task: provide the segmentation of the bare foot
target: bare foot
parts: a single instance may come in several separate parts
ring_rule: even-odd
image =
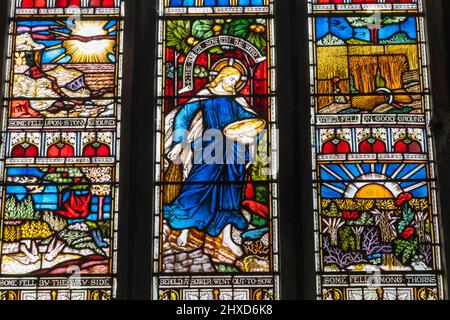
[[[164,223],[163,226],[162,235],[163,233],[163,242],[166,242],[168,238],[171,231],[169,227],[168,227],[166,223]]]
[[[167,235],[168,237],[171,231],[169,227],[165,222],[163,225],[163,235],[167,237]]]
[[[49,262],[53,262],[55,260],[56,256],[54,253],[48,253],[44,255],[45,260]]]
[[[26,255],[27,259],[24,259],[24,264],[29,265],[29,264],[33,264],[39,261],[40,259],[39,255],[37,253],[35,254],[31,253],[28,249],[26,245],[22,244],[20,246],[21,253],[22,252]],[[33,249],[32,251],[34,251]]]
[[[243,254],[241,247],[234,243],[231,239],[226,239],[225,236],[222,242],[222,245],[230,250],[231,250],[232,253],[238,257],[241,257]]]
[[[55,246],[54,246],[52,250],[49,249],[48,253],[45,254],[44,257],[48,262],[53,262],[56,258],[61,252],[64,248],[65,246],[66,245],[62,242]],[[57,242],[58,241],[54,242],[57,243]]]
[[[184,229],[178,237],[177,240],[177,244],[181,247],[185,247],[187,245],[188,241],[189,231],[188,229]]]

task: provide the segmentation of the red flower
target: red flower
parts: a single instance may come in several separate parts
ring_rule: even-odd
[[[338,77],[333,77],[332,79],[332,83],[335,84],[337,84],[341,79]]]
[[[64,172],[60,175],[64,178],[66,178],[70,175],[66,172]]]
[[[401,235],[402,238],[405,239],[409,239],[413,234],[415,230],[413,227],[409,227],[405,229]]]
[[[411,199],[412,199],[412,195],[409,193],[401,193],[397,198],[395,202],[395,203],[396,206],[400,206]]]
[[[360,213],[357,211],[344,211],[343,213],[343,217],[346,219],[356,220],[357,219],[360,217]]]

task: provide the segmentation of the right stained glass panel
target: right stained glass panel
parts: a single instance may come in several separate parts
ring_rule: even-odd
[[[419,300],[442,299],[443,293],[438,202],[437,204],[433,148],[429,124],[431,117],[431,94],[429,86],[424,7],[421,0],[382,0],[376,1],[308,0],[311,86],[310,87],[312,109],[314,202],[317,293],[319,299],[349,300]]]

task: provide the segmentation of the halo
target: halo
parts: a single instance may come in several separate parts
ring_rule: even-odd
[[[209,81],[213,81],[218,74],[226,67],[232,66],[239,70],[242,75],[241,79],[240,80],[236,85],[236,91],[239,91],[244,88],[245,85],[248,79],[248,74],[247,70],[245,66],[241,61],[233,59],[234,58],[225,58],[216,62],[212,67],[209,73]]]

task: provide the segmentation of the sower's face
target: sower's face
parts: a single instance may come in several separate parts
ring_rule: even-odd
[[[226,88],[235,88],[237,83],[239,82],[240,78],[238,75],[231,75],[233,76],[224,77],[222,81],[223,87]]]

